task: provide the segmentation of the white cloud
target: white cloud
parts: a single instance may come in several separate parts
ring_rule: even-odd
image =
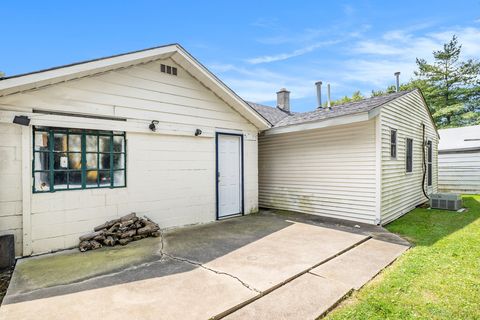
[[[367,38],[365,32],[351,36],[346,29],[343,34],[337,33],[331,36],[336,40],[319,42],[317,37],[315,40],[288,44],[305,45],[296,50],[246,59],[233,64],[210,64],[211,69],[240,95],[247,100],[263,103],[274,103],[278,89],[284,86],[291,91],[293,111],[311,110],[315,104],[315,80],[321,80],[332,83],[332,98],[336,99],[358,90],[368,96],[372,89],[382,89],[394,83],[393,72],[401,71],[401,81],[407,81],[412,78],[416,69],[415,58],[432,59],[432,51],[441,49],[443,44],[451,39],[455,33],[463,47],[462,53],[465,58],[480,56],[480,27],[454,27],[432,32],[427,23],[398,30],[389,30],[374,37]],[[317,54],[320,48],[328,45],[329,55]],[[311,53],[308,58],[293,60],[288,59]],[[279,63],[268,64],[275,61]],[[368,31],[367,25],[364,32]],[[312,28],[311,34],[315,33]],[[282,39],[287,41],[288,37]]]
[[[407,81],[413,76],[416,69],[415,58],[425,58],[427,61],[432,59],[432,51],[441,49],[444,43],[448,42],[455,33],[458,37],[459,41],[462,45],[462,54],[464,58],[472,58],[480,56],[480,28],[467,27],[463,28],[451,28],[443,31],[426,33],[421,35],[415,35],[409,31],[413,29],[387,31],[378,38],[362,40],[355,43],[352,53],[355,57],[346,60],[343,70],[341,74],[344,80],[365,83],[370,83],[378,88],[382,88],[389,84],[393,84],[393,73],[396,71],[402,71],[402,80]]]
[[[246,61],[251,64],[255,64],[268,63],[272,62],[286,60],[295,57],[300,56],[313,51],[319,48],[338,43],[338,41],[324,41],[298,49],[291,52],[272,55],[268,55],[247,59]]]

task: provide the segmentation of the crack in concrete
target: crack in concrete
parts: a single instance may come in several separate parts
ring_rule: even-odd
[[[171,259],[182,262],[197,266],[214,273],[216,274],[223,275],[230,277],[236,280],[241,284],[248,289],[257,293],[261,293],[261,291],[251,286],[242,280],[238,277],[229,273],[213,269],[206,266],[199,262],[193,261],[186,258],[174,256],[174,255],[164,252],[164,235],[162,231],[160,229],[160,236],[161,240],[160,253],[161,256],[165,256]]]

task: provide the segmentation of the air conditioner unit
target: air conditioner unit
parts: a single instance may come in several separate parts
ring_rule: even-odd
[[[430,205],[432,209],[440,209],[456,211],[461,209],[462,207],[462,201],[461,196],[457,194],[445,193],[438,193],[436,194],[431,194],[430,197]]]

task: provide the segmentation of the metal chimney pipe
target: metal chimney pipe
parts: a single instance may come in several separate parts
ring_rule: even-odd
[[[394,75],[396,78],[396,92],[399,92],[400,91],[400,87],[399,80],[400,72],[395,72]]]
[[[317,97],[317,109],[318,109],[322,108],[322,104],[321,91],[322,81],[318,81],[314,84],[316,85]]]
[[[331,107],[331,100],[330,87],[330,83],[328,83],[327,86],[327,108],[330,109]]]

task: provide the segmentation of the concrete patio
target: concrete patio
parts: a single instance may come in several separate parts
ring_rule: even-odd
[[[84,253],[73,250],[25,259],[18,261],[9,289],[0,310],[0,319],[208,319],[213,318],[240,319],[314,319],[327,311],[352,290],[357,290],[408,249],[408,243],[380,227],[295,213],[263,210],[261,213],[212,223],[164,231],[160,238],[148,238],[123,247],[105,248]]]

